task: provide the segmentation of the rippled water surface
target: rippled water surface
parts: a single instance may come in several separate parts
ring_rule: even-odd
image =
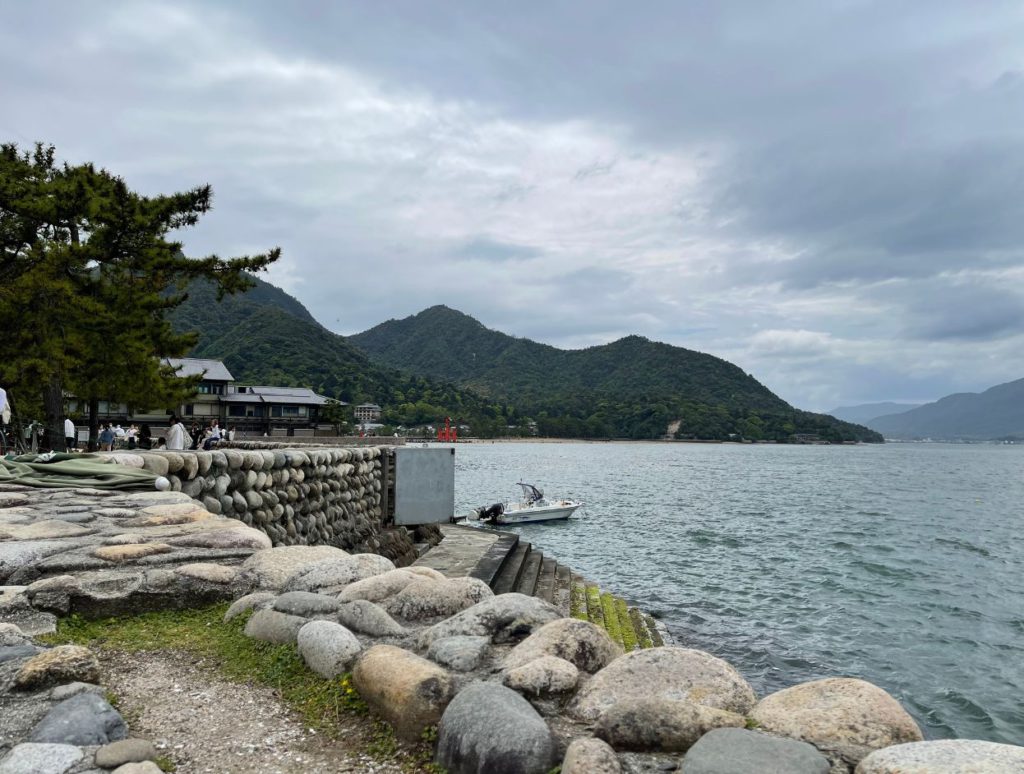
[[[806,680],[838,675],[862,677],[891,691],[915,716],[929,737],[960,736],[1024,745],[1024,448],[980,445],[788,446],[497,443],[459,445],[456,454],[456,499],[459,512],[514,495],[516,480],[535,481],[551,496],[572,496],[588,502],[582,519],[516,528],[524,537],[583,574],[658,615],[681,644],[707,650],[734,663],[761,695]]]

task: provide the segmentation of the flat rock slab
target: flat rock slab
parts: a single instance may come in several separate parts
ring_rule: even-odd
[[[804,742],[776,737],[754,731],[737,728],[723,728],[710,731],[699,738],[686,754],[682,766],[686,774],[828,774],[831,764],[816,748]]]
[[[1024,772],[1024,747],[976,740],[941,740],[896,745],[873,752],[862,760],[856,769],[856,774],[964,774],[1004,774],[1008,772]]]
[[[68,771],[84,757],[83,751],[76,746],[66,744],[24,743],[16,746],[0,761],[0,774],[64,774]]]

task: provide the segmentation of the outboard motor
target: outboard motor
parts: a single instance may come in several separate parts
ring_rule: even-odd
[[[482,521],[491,521],[504,513],[504,504],[499,502],[488,506],[482,506],[474,510],[478,519]]]

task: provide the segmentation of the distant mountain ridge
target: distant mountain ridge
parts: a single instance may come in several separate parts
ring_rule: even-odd
[[[924,404],[917,403],[909,404],[890,402],[880,402],[835,408],[826,413],[842,420],[859,424],[869,425],[870,421],[879,417],[902,413],[919,407]]]
[[[981,393],[960,393],[951,395],[907,412],[879,417],[872,420],[868,425],[887,437],[898,439],[973,440],[991,440],[1011,438],[1024,439],[1024,378],[995,386]]]
[[[450,381],[495,398],[507,400],[538,420],[542,434],[660,438],[671,423],[681,421],[676,437],[706,439],[790,440],[794,434],[818,435],[829,440],[881,440],[873,431],[823,415],[798,411],[733,364],[714,356],[634,336],[582,350],[564,350],[489,329],[473,318],[445,306],[435,306],[401,320],[392,319],[348,339],[380,363],[411,373]]]

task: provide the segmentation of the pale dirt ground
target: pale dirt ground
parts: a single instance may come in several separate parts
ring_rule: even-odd
[[[360,752],[373,737],[373,722],[367,717],[351,716],[335,741],[309,728],[279,700],[274,689],[224,681],[210,664],[190,654],[174,651],[128,653],[112,651],[98,651],[106,687],[118,697],[119,709],[129,723],[131,736],[150,739],[160,752],[176,762],[178,774],[288,774],[337,773],[396,774],[418,770],[407,760],[405,769],[398,760],[382,762]]]

